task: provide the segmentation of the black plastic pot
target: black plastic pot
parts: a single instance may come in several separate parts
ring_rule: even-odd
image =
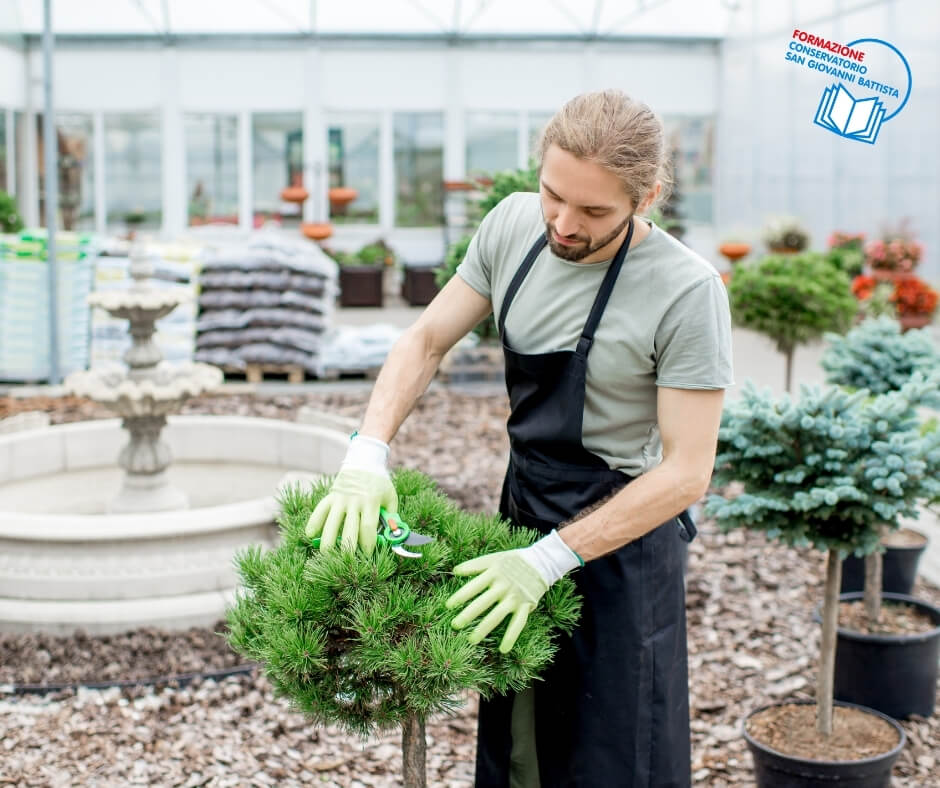
[[[900,720],[914,713],[929,718],[934,710],[940,651],[940,609],[924,601],[905,595],[884,593],[881,599],[907,603],[930,616],[935,626],[928,632],[912,635],[882,635],[866,634],[838,628],[834,688],[835,698],[875,709]],[[840,595],[841,602],[862,599],[862,593]]]
[[[770,748],[751,737],[747,730],[747,719],[744,724],[744,736],[753,758],[757,788],[817,788],[833,784],[850,788],[887,788],[891,782],[891,770],[905,744],[906,738],[904,731],[896,721],[885,715],[864,707],[858,708],[888,721],[896,730],[899,736],[898,744],[890,751],[876,757],[853,761],[828,761],[812,760],[786,755]],[[813,701],[783,701],[764,706],[752,712],[749,717],[772,706],[798,704],[816,705]],[[856,704],[837,702],[836,706],[852,706]]]
[[[918,564],[927,546],[926,540],[921,546],[888,546],[883,556],[883,567],[882,590],[889,593],[910,594],[916,580]],[[843,561],[840,594],[864,591],[864,558],[850,556]]]
[[[346,265],[340,266],[339,275],[340,297],[340,305],[344,307],[371,306],[381,307],[383,303],[383,274],[384,266],[380,264],[374,265]]]

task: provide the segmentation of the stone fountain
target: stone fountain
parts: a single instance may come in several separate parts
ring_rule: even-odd
[[[167,415],[178,411],[184,400],[215,388],[222,383],[223,375],[219,369],[204,363],[171,364],[163,360],[162,352],[153,341],[156,321],[167,315],[190,296],[183,288],[154,289],[145,283],[152,276],[154,268],[142,245],[138,244],[132,248],[129,271],[134,283],[128,290],[92,293],[88,300],[91,306],[102,308],[114,317],[128,320],[132,344],[122,358],[128,366],[126,371],[119,366],[73,373],[65,381],[66,388],[75,395],[89,398],[104,405],[119,415],[131,439],[119,454],[118,463],[125,473],[121,489],[108,507],[109,512],[147,512],[188,508],[188,500],[185,493],[172,485],[166,472],[171,460],[170,449],[161,438]]]
[[[0,431],[0,631],[45,631],[65,634],[81,628],[91,633],[119,632],[147,625],[175,628],[212,625],[220,619],[238,587],[232,556],[250,545],[271,546],[279,539],[277,494],[287,485],[305,485],[338,469],[348,445],[348,429],[258,418],[172,415],[186,399],[218,386],[222,372],[208,364],[168,364],[153,341],[154,324],[184,300],[185,290],[149,288],[144,282],[153,269],[141,246],[132,251],[131,274],[134,283],[126,291],[94,293],[90,303],[129,321],[133,343],[120,366],[72,374],[65,383],[70,391],[108,405],[120,418],[52,426],[33,419]]]

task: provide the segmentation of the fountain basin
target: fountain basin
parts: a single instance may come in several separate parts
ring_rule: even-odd
[[[308,484],[324,473],[335,473],[345,455],[349,435],[338,430],[277,420],[217,416],[170,416],[163,435],[175,459],[168,472],[174,485],[188,493],[190,509],[149,513],[105,514],[105,507],[121,484],[123,473],[112,460],[128,439],[119,419],[85,422],[0,435],[0,630],[69,633],[78,628],[100,635],[144,626],[175,628],[210,625],[220,619],[238,584],[233,562],[234,552],[254,543],[271,547],[278,538],[276,492],[280,485],[297,482]]]

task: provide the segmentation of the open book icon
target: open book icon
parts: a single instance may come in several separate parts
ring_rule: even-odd
[[[886,111],[882,102],[877,97],[855,100],[842,83],[837,83],[824,90],[815,118],[814,123],[846,138],[874,144],[881,126]]]

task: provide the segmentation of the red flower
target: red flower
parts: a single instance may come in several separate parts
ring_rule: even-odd
[[[916,277],[912,276],[896,282],[895,290],[890,299],[895,304],[899,315],[924,314],[932,314],[937,307],[938,299],[938,293],[925,282]]]
[[[851,287],[853,293],[858,300],[865,300],[871,297],[877,283],[873,277],[866,275],[857,275],[852,281]]]

